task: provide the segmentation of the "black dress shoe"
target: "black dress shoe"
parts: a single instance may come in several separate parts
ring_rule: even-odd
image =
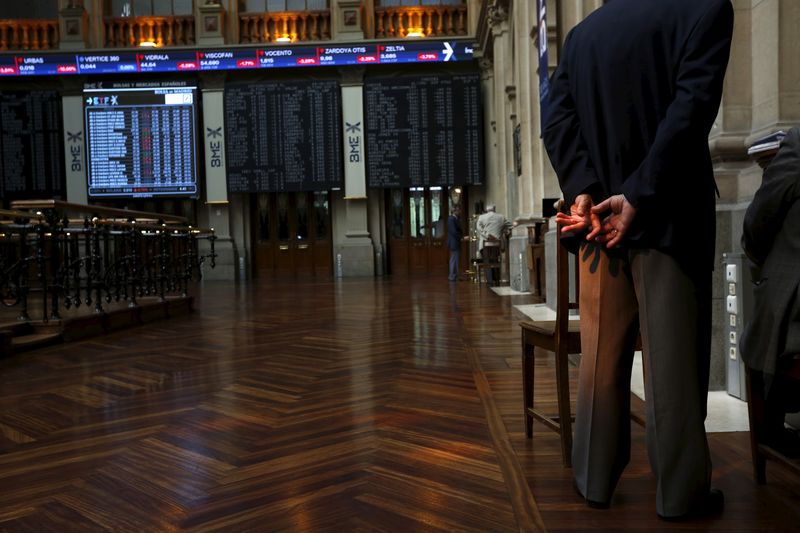
[[[587,506],[593,509],[608,509],[610,506],[610,502],[604,502],[592,500],[585,498],[578,487],[577,483],[573,477],[572,484],[573,488],[578,496],[586,502]]]
[[[660,519],[674,522],[690,520],[694,520],[706,518],[720,514],[724,508],[724,495],[722,491],[717,489],[710,489],[706,496],[688,512],[682,515],[674,516],[665,516],[659,515]]]

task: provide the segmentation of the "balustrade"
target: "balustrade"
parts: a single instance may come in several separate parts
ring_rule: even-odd
[[[11,50],[46,50],[58,48],[59,37],[57,20],[50,20],[2,19],[0,23],[0,51]]]
[[[240,43],[260,43],[275,42],[279,39],[287,39],[293,41],[313,41],[330,39],[330,11],[325,9],[320,11],[283,12],[244,13],[240,15]]]
[[[18,308],[20,320],[30,320],[29,295],[33,292],[41,294],[41,320],[59,319],[61,310],[86,307],[102,313],[104,303],[127,302],[129,307],[137,306],[137,298],[152,296],[162,301],[169,295],[187,296],[191,282],[200,278],[202,265],[208,258],[211,268],[215,267],[214,231],[187,226],[186,219],[153,213],[144,213],[46,200],[42,201],[21,201],[12,203],[13,210],[0,210],[0,303],[5,306]],[[199,251],[199,242],[202,238],[210,242],[209,252],[204,254]]]
[[[375,7],[375,37],[382,38],[406,37],[411,33],[417,33],[425,37],[458,36],[467,34],[468,17],[466,4],[459,5],[424,6],[406,7]]]
[[[163,16],[159,17],[129,17],[105,18],[105,47],[135,47],[144,42],[151,42],[158,46],[170,46],[191,45],[195,44],[194,16]]]

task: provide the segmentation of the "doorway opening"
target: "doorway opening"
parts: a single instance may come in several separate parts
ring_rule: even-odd
[[[331,277],[333,273],[330,198],[329,191],[289,192],[259,193],[252,195],[253,261],[253,271],[256,277]]]
[[[449,253],[447,246],[447,222],[451,208],[456,201],[462,205],[461,224],[465,235],[469,235],[469,225],[465,214],[466,194],[460,187],[433,186],[385,189],[388,242],[388,259],[389,273],[398,275],[419,274],[447,274]],[[465,270],[468,263],[468,243],[462,242],[460,271]]]

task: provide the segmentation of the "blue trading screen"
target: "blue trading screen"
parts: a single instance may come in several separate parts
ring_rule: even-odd
[[[467,61],[473,59],[472,44],[454,41],[405,41],[389,43],[373,43],[356,45],[300,46],[195,50],[152,49],[114,53],[110,52],[77,54],[52,53],[30,54],[0,54],[0,76],[143,73],[162,72],[238,70],[244,69],[387,64],[429,63]]]

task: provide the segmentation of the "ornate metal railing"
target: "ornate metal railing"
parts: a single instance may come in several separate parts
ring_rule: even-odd
[[[410,7],[375,7],[375,37],[383,38],[407,37],[410,33],[425,37],[458,36],[467,34],[468,17],[467,4],[455,5],[424,6]]]
[[[240,27],[240,43],[264,43],[275,42],[279,39],[285,39],[292,42],[299,41],[310,41],[330,39],[330,19],[331,15],[329,9],[320,11],[243,13],[239,15]]]
[[[0,304],[17,308],[19,320],[30,320],[29,298],[33,294],[38,294],[42,320],[59,319],[62,310],[85,306],[99,313],[104,311],[103,303],[126,302],[129,307],[137,306],[137,298],[150,296],[162,301],[169,295],[187,297],[190,284],[201,277],[201,266],[207,259],[211,268],[215,266],[214,231],[190,226],[181,217],[80,205],[48,200],[13,202],[11,210],[0,210]],[[200,253],[199,240],[209,240],[209,252]]]
[[[193,16],[162,16],[158,17],[118,17],[105,19],[105,47],[136,47],[145,42],[153,43],[157,46],[168,46],[191,45],[195,43],[195,21]]]
[[[16,19],[1,19],[0,24],[0,51],[11,50],[45,50],[58,48],[59,37],[57,20],[44,19],[38,20]]]

